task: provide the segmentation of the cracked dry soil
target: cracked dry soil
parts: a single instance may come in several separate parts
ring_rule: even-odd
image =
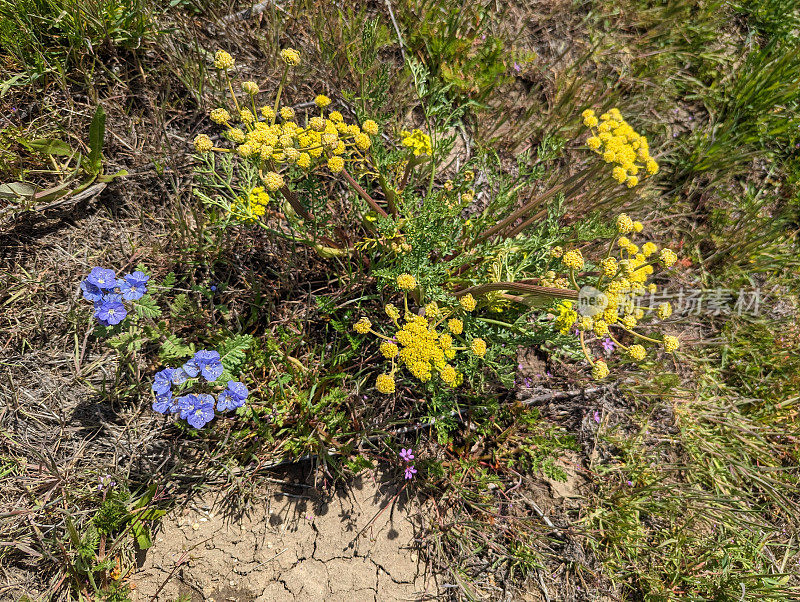
[[[165,516],[150,548],[133,578],[135,601],[171,601],[182,595],[195,601],[222,602],[323,601],[374,602],[436,599],[441,592],[436,576],[428,573],[415,548],[415,537],[419,530],[419,506],[404,492],[395,500],[398,487],[395,480],[382,482],[381,476],[367,471],[330,496],[307,493],[314,490],[292,489],[290,493],[275,489],[263,492],[263,501],[252,501],[244,511],[234,513],[221,497],[208,494],[191,499],[183,508]]]

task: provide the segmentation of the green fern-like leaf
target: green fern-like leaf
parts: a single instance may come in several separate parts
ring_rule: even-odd
[[[253,343],[253,337],[249,335],[236,335],[223,342],[218,348],[224,369],[223,375],[220,377],[223,382],[232,378],[237,375],[246,361],[246,353],[251,347]]]
[[[156,318],[161,316],[161,310],[153,298],[149,295],[145,295],[134,304],[134,309],[139,316],[145,318]]]
[[[193,354],[195,350],[193,345],[188,345],[184,343],[183,339],[175,335],[171,335],[162,343],[159,354],[163,362],[167,363],[176,360],[189,357]]]

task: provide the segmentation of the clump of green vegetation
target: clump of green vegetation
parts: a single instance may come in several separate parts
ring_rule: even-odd
[[[19,251],[0,280],[12,367],[54,356],[81,400],[60,417],[9,376],[11,424],[0,413],[2,490],[23,482],[27,507],[13,515],[4,560],[36,556],[55,596],[128,600],[134,548],[148,549],[152,527],[183,497],[202,488],[221,487],[244,501],[264,470],[311,460],[324,481],[382,467],[397,478],[396,500],[425,499],[431,509],[423,538],[426,559],[451,576],[467,599],[511,594],[527,580],[548,599],[792,599],[797,596],[798,435],[797,230],[800,192],[797,10],[783,2],[592,2],[523,13],[477,1],[456,7],[428,0],[338,10],[303,1],[286,6],[258,5],[245,15],[207,15],[199,4],[175,1],[163,15],[140,3],[28,0],[13,5],[0,1],[0,56],[13,74],[0,87],[27,116],[2,125],[0,212],[26,237],[69,199],[81,204],[56,230],[94,213],[104,217],[79,243],[50,242],[59,263],[43,269]],[[58,441],[86,431],[87,413],[99,416],[96,438],[116,437],[99,458],[129,458],[124,468],[89,474],[90,458],[45,455],[15,430],[23,423],[51,424]],[[682,312],[673,292],[687,290],[764,293],[752,315],[723,311]],[[85,130],[76,134],[51,105],[28,112],[24,85],[46,87],[66,105],[85,92]],[[136,132],[164,129],[147,145],[118,127],[106,137],[105,114]],[[139,50],[158,33],[166,43],[146,62]],[[127,187],[142,192],[132,200],[114,196]],[[141,105],[155,112],[132,119]]]

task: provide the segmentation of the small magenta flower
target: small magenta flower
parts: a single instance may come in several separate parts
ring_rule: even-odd
[[[127,311],[121,302],[114,300],[104,300],[96,310],[94,315],[103,326],[112,326],[117,324],[124,320],[127,315]]]
[[[171,387],[173,375],[176,370],[171,368],[166,368],[154,374],[154,381],[152,387],[152,389],[157,396],[162,396],[171,390]]]
[[[221,362],[219,353],[217,351],[201,350],[195,353],[194,357],[183,365],[183,370],[191,377],[196,377],[199,373],[209,382],[216,381],[223,372],[223,367]]]
[[[146,282],[149,280],[149,276],[138,270],[126,275],[119,281],[119,286],[122,296],[126,300],[137,300],[146,294],[147,290]]]
[[[415,457],[413,453],[412,449],[401,449],[401,451],[399,455],[402,460],[407,463],[412,461]]]
[[[111,290],[117,286],[117,281],[115,273],[113,270],[100,267],[93,267],[86,279],[89,283],[102,290]]]
[[[217,410],[221,411],[232,410],[243,406],[250,392],[243,383],[236,381],[228,381],[226,389],[221,392],[218,398]]]
[[[604,351],[609,352],[613,351],[615,349],[615,345],[611,339],[607,337],[602,341],[602,343],[601,344],[604,350]]]
[[[405,471],[404,476],[406,480],[408,480],[412,479],[414,475],[418,472],[417,471],[413,465],[410,465],[405,468]]]

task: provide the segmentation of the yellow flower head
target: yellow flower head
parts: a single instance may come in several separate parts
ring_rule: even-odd
[[[390,394],[395,392],[396,387],[395,381],[392,375],[388,374],[382,374],[377,377],[376,382],[376,387],[379,392],[383,394]]]
[[[472,351],[476,356],[480,357],[484,357],[487,350],[487,346],[484,340],[480,338],[474,338],[471,343],[471,347]]]
[[[453,334],[458,335],[462,334],[463,330],[463,322],[459,319],[453,318],[448,320],[447,324],[449,329]]]
[[[442,368],[440,372],[440,376],[445,383],[450,386],[453,386],[455,383],[458,375],[455,369],[451,365],[447,364]]]
[[[234,65],[234,59],[230,54],[223,50],[218,50],[215,55],[214,62],[215,68],[220,69],[226,70],[232,68]]]
[[[644,256],[648,257],[654,254],[658,250],[656,245],[651,242],[647,242],[642,245],[641,251]]]
[[[677,260],[677,255],[671,250],[666,248],[662,249],[659,255],[659,261],[662,266],[666,268],[670,267],[675,264]]]
[[[374,136],[378,134],[379,130],[378,125],[375,121],[370,119],[365,121],[362,126],[363,131],[369,135]]]
[[[672,315],[672,308],[670,302],[665,302],[660,304],[657,308],[657,315],[659,319],[664,320],[668,318]]]
[[[595,320],[593,327],[593,332],[599,337],[607,336],[609,332],[608,325],[604,320]]]
[[[394,342],[386,341],[380,344],[380,351],[385,358],[389,359],[393,358],[398,355],[399,351],[398,347]]]
[[[646,355],[646,349],[642,345],[638,344],[633,344],[628,348],[627,352],[629,357],[633,360],[639,362],[645,359]]]
[[[273,191],[280,189],[284,186],[284,181],[283,177],[279,174],[275,172],[268,172],[264,177],[264,181],[265,185],[268,190]]]
[[[260,108],[260,112],[265,119],[270,122],[274,120],[276,115],[272,107],[264,106]]]
[[[562,259],[562,261],[566,267],[572,270],[578,270],[582,269],[584,265],[584,260],[581,251],[578,249],[574,249],[565,253]]]
[[[668,353],[672,353],[679,348],[679,341],[676,337],[669,335],[664,335],[662,343],[664,351]]]
[[[601,138],[594,136],[592,136],[587,139],[587,146],[592,150],[597,151],[600,147],[602,143]]]
[[[642,232],[644,228],[643,224],[639,221],[634,221],[633,224],[634,231],[637,233],[641,233]]]
[[[354,324],[354,328],[357,333],[362,334],[366,334],[370,330],[372,325],[370,320],[366,317],[362,317]]]
[[[592,371],[592,377],[596,380],[603,380],[608,376],[610,372],[608,367],[605,361],[601,360],[596,360],[593,366]]]
[[[295,110],[291,107],[285,106],[280,109],[281,118],[285,121],[295,120]]]
[[[223,124],[230,120],[231,117],[229,112],[223,108],[219,108],[211,110],[210,117],[212,121],[218,124]]]
[[[621,234],[628,234],[634,231],[634,223],[628,215],[623,213],[618,216],[616,222],[617,227],[617,231]]]
[[[329,170],[333,173],[338,173],[342,171],[344,167],[344,162],[342,158],[338,156],[335,156],[328,159],[327,164]]]
[[[300,168],[305,169],[309,169],[311,165],[311,156],[307,153],[303,152],[298,155],[296,163]]]
[[[464,310],[468,312],[471,312],[475,310],[477,304],[475,299],[470,292],[466,294],[459,298],[459,303]]]
[[[407,291],[415,289],[417,286],[417,281],[412,275],[405,273],[398,275],[396,282],[399,289]]]
[[[424,314],[427,319],[435,319],[440,314],[440,309],[435,300],[425,305],[425,312]]]
[[[401,140],[402,145],[412,149],[414,156],[418,156],[425,155],[430,156],[432,153],[432,145],[430,136],[418,129],[415,129],[411,132],[403,132],[403,137]]]
[[[613,277],[616,273],[618,269],[617,260],[613,257],[609,257],[601,260],[601,267],[604,275],[609,278]]]
[[[259,93],[259,88],[256,82],[252,81],[246,81],[242,83],[242,88],[244,92],[250,95],[255,95]]]
[[[299,64],[301,59],[299,52],[292,48],[288,48],[280,51],[280,56],[284,63],[289,66],[295,66]]]
[[[245,109],[240,110],[239,117],[242,122],[246,124],[250,124],[255,121],[255,117],[249,109],[245,108]]]
[[[208,135],[204,134],[200,134],[195,138],[193,142],[195,149],[198,153],[207,153],[213,149],[213,143]]]
[[[384,306],[384,310],[388,317],[396,321],[400,316],[399,310],[392,304],[388,304]]]
[[[315,97],[314,102],[318,108],[325,108],[331,104],[331,99],[325,95],[321,94]]]
[[[366,134],[360,133],[355,136],[354,141],[356,146],[361,150],[366,150],[370,147],[371,143],[370,138]]]
[[[341,123],[343,122],[343,118],[342,114],[338,111],[332,111],[329,115],[329,120],[335,124],[337,123]]]
[[[630,175],[632,176],[628,176],[628,177],[626,181],[626,185],[628,188],[632,188],[639,184],[639,180],[637,176]]]

